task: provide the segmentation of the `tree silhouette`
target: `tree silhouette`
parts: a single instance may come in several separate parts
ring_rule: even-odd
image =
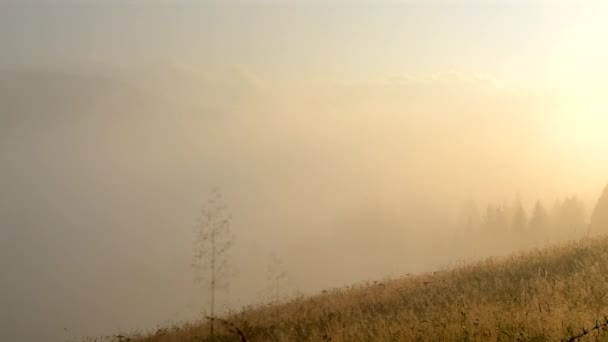
[[[487,231],[491,231],[501,233],[505,233],[508,226],[508,221],[505,207],[489,205],[486,210],[485,216],[484,216],[482,224]]]
[[[534,206],[529,223],[529,231],[532,237],[536,243],[541,242],[546,239],[548,232],[548,223],[549,217],[547,211],[541,202],[537,201]]]
[[[515,234],[523,234],[525,230],[527,223],[527,214],[518,195],[515,200],[512,208],[512,212],[511,225],[512,229]]]
[[[541,231],[545,229],[547,225],[548,219],[548,215],[547,211],[540,201],[536,201],[529,224],[530,228],[535,231]]]
[[[198,232],[194,248],[194,259],[193,266],[197,272],[198,279],[208,288],[210,297],[210,337],[212,342],[214,339],[214,329],[216,294],[216,290],[224,290],[228,288],[229,284],[229,277],[233,270],[229,262],[229,252],[232,246],[233,241],[233,237],[230,230],[231,224],[231,216],[228,214],[227,209],[223,202],[222,197],[218,190],[213,190],[210,197],[201,210],[201,214]]]
[[[594,209],[591,219],[590,225],[590,229],[594,232],[604,232],[608,231],[608,186],[606,186]]]
[[[585,210],[584,203],[575,196],[571,196],[560,202],[558,201],[554,207],[551,214],[551,221],[556,230],[556,233],[561,234],[563,238],[572,238],[576,234],[584,232],[586,229],[587,225],[585,217]]]

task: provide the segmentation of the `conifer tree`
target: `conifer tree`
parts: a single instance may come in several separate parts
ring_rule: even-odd
[[[590,228],[592,232],[608,232],[608,185],[604,190],[595,207],[591,217]]]

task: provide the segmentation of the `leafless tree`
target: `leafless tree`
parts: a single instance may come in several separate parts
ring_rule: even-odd
[[[227,290],[229,285],[229,279],[234,270],[230,263],[229,253],[233,244],[234,237],[231,232],[231,217],[220,193],[218,190],[213,190],[209,198],[201,210],[201,215],[194,247],[194,260],[193,265],[197,275],[197,279],[206,287],[209,292],[210,298],[209,318],[210,322],[210,337],[212,342],[214,339],[214,326],[216,303],[216,294],[218,290]]]

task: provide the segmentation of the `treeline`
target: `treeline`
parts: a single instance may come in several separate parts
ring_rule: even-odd
[[[460,223],[459,238],[464,240],[464,246],[468,246],[466,241],[470,241],[470,252],[476,255],[503,251],[508,252],[514,249],[531,247],[553,242],[577,239],[591,234],[608,232],[608,186],[590,213],[588,212],[584,202],[576,196],[554,201],[549,207],[540,201],[536,201],[532,207],[526,208],[518,196],[509,203],[497,204],[491,204],[479,211],[472,202],[467,203],[463,209]]]
[[[479,220],[480,228],[493,234],[510,232],[514,234],[552,233],[557,234],[578,234],[583,233],[587,230],[586,211],[584,203],[574,195],[565,199],[555,201],[551,208],[547,209],[541,201],[536,202],[529,214],[518,198],[510,205],[489,205]]]

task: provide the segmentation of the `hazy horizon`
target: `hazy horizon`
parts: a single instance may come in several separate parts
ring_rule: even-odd
[[[494,255],[491,251],[474,249],[475,241],[461,241],[463,207],[474,206],[479,220],[488,205],[512,204],[518,197],[529,215],[538,199],[550,210],[557,201],[574,195],[584,204],[587,220],[608,180],[608,109],[602,89],[608,75],[606,39],[608,35],[607,6],[599,2],[546,2],[470,1],[319,3],[263,1],[196,2],[0,1],[0,219],[0,255],[2,266],[0,327],[11,341],[59,341],[155,327],[168,321],[194,320],[205,307],[206,293],[193,281],[192,250],[199,213],[213,187],[219,187],[232,214],[235,239],[233,263],[239,268],[228,293],[220,295],[223,310],[268,301],[266,273],[270,254],[282,259],[288,272],[283,294],[310,293],[366,280],[436,270],[470,258]]]

